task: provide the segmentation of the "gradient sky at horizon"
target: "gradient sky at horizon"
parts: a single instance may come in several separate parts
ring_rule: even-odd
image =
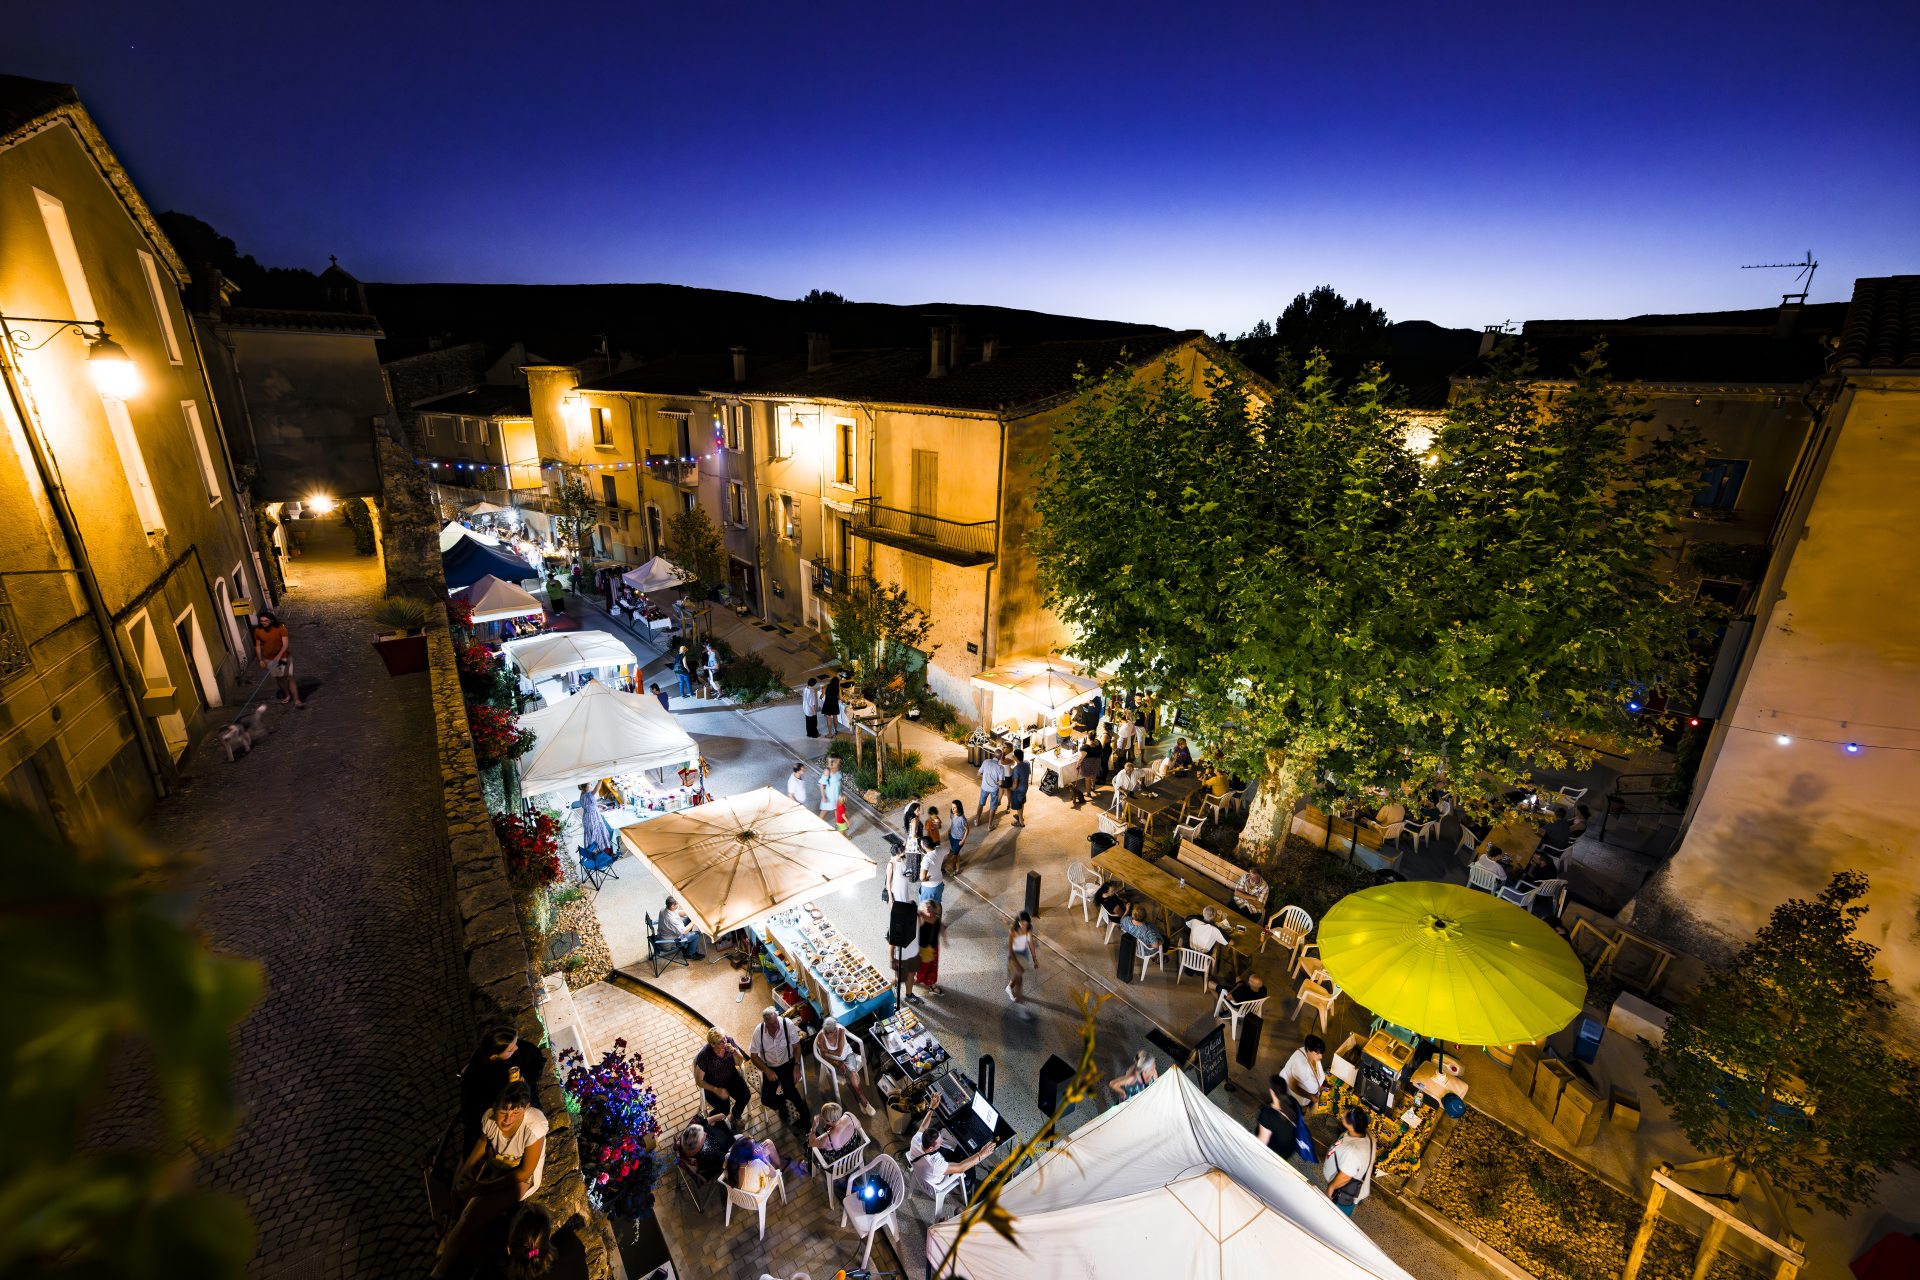
[[[338,3],[281,6],[211,0],[179,10],[104,0],[11,14],[0,71],[74,83],[151,203],[202,216],[266,264],[320,267],[331,253],[363,280],[661,281],[793,297],[817,286],[860,300],[996,304],[1237,333],[1321,282],[1384,307],[1391,318],[1462,324],[1772,305],[1794,274],[1739,267],[1817,256],[1814,301],[1847,298],[1854,277],[1920,271],[1920,33],[1904,5],[1374,6],[1068,4],[662,6]]]

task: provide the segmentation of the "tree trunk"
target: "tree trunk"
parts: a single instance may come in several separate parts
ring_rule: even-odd
[[[1727,1228],[1725,1223],[1716,1218],[1710,1220],[1702,1237],[1692,1274],[1692,1280],[1704,1280],[1711,1270],[1720,1250]],[[1729,1212],[1738,1212],[1737,1198],[1746,1185],[1749,1175],[1745,1170],[1735,1166],[1730,1176],[1726,1192]]]
[[[1283,752],[1269,752],[1264,774],[1258,781],[1239,840],[1238,851],[1242,857],[1258,865],[1270,862],[1279,852],[1290,829],[1293,812],[1302,789],[1300,782],[1302,772]]]

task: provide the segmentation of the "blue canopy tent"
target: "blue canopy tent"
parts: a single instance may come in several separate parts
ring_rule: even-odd
[[[446,586],[450,592],[467,587],[489,575],[509,583],[518,583],[538,577],[538,571],[529,566],[525,560],[501,548],[487,545],[474,538],[463,536],[442,554]]]

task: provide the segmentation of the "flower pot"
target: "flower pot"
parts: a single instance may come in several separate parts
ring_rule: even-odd
[[[397,677],[425,672],[428,668],[428,648],[426,634],[384,637],[374,639],[373,644],[386,666],[390,677]]]

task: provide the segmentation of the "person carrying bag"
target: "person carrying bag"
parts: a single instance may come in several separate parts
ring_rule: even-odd
[[[1328,1183],[1326,1194],[1341,1211],[1351,1217],[1357,1205],[1370,1195],[1372,1174],[1377,1154],[1377,1145],[1369,1133],[1369,1115],[1363,1107],[1352,1107],[1343,1114],[1344,1135],[1328,1152],[1323,1170]]]

